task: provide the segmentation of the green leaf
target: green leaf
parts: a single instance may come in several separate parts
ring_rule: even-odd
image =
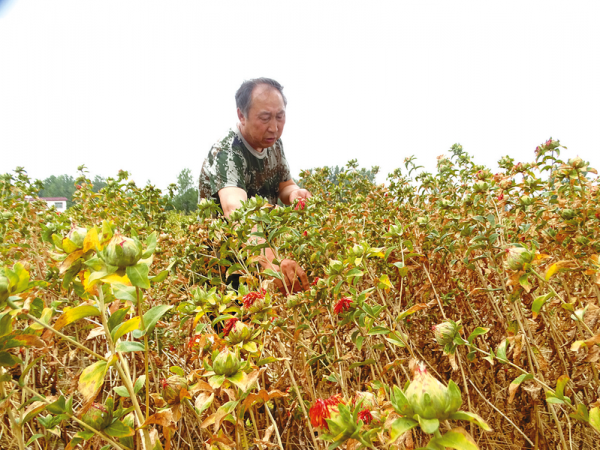
[[[149,269],[147,265],[143,263],[138,263],[137,265],[131,266],[126,267],[126,273],[133,286],[135,286],[144,289],[150,289],[150,282],[148,278]]]
[[[149,235],[146,239],[145,243],[146,245],[146,249],[143,254],[142,253],[141,259],[146,259],[151,256],[154,252],[157,244],[157,238],[156,231],[155,231]]]
[[[138,315],[121,324],[115,327],[111,332],[111,336],[113,341],[117,341],[121,337],[126,334],[135,330],[139,329],[140,327],[141,318]]]
[[[432,439],[430,442],[441,447],[449,447],[453,449],[462,450],[479,450],[479,447],[470,439],[462,433],[458,431],[451,430],[449,431],[441,437]]]
[[[531,309],[533,314],[532,315],[534,319],[537,317],[546,301],[553,297],[554,296],[553,292],[542,296],[539,296],[533,301]]]
[[[124,353],[141,351],[145,351],[145,347],[143,343],[135,341],[119,341],[116,346],[116,351]]]
[[[134,393],[136,393],[137,394],[142,388],[145,384],[146,379],[146,375],[141,375],[136,381],[134,385]]]
[[[362,336],[358,336],[356,337],[356,341],[355,343],[359,351],[361,351],[364,340],[364,337]]]
[[[413,410],[404,393],[401,389],[394,385],[391,394],[391,402],[394,409],[399,415],[409,416],[413,414]]]
[[[509,386],[509,396],[508,403],[512,403],[513,400],[516,392],[518,388],[522,382],[528,380],[533,379],[533,375],[528,373],[521,375],[511,382]]]
[[[258,352],[258,348],[256,342],[252,341],[251,341],[243,344],[242,348],[246,351],[252,354]]]
[[[480,427],[485,431],[491,431],[491,429],[487,423],[478,415],[474,413],[463,411],[457,411],[450,415],[450,419],[455,420],[465,420],[476,424]]]
[[[208,380],[209,385],[214,389],[221,387],[225,380],[225,375],[213,375],[215,376],[211,376]]]
[[[373,326],[368,333],[368,335],[372,335],[389,334],[390,332],[391,331],[387,328],[378,326]]]
[[[100,311],[95,306],[89,305],[82,305],[66,310],[58,319],[54,325],[54,330],[60,330],[66,326],[81,319],[85,317],[98,316],[100,315]]]
[[[453,380],[449,380],[447,391],[449,402],[449,407],[446,411],[457,411],[462,404],[462,399],[461,392],[459,388]]]
[[[23,364],[23,361],[17,357],[7,352],[2,351],[4,352],[0,352],[0,367],[12,367],[18,364]]]
[[[600,432],[600,407],[595,407],[590,410],[589,415],[589,422],[592,427],[597,431]]]
[[[44,435],[42,434],[35,434],[27,441],[26,445],[28,446],[34,442],[38,439],[40,438],[44,438]]]
[[[349,366],[349,370],[358,367],[371,364],[376,364],[376,361],[373,359],[367,359],[367,360],[360,362],[354,363]]]
[[[134,430],[120,421],[116,419],[113,423],[103,430],[108,436],[120,438],[134,435]]]
[[[408,268],[401,262],[396,262],[392,264],[397,267],[400,276],[403,277],[407,276],[408,272]]]
[[[45,402],[37,401],[31,404],[26,413],[25,416],[22,421],[21,424],[27,423],[30,421],[39,414],[46,409],[47,405]]]
[[[133,286],[129,286],[119,283],[113,283],[112,288],[115,298],[126,301],[129,301],[137,305],[137,301],[136,288]]]
[[[346,278],[357,277],[361,277],[365,274],[362,271],[355,267],[350,270],[345,274]]]
[[[256,363],[256,364],[258,367],[278,361],[280,359],[278,359],[272,356],[261,359],[259,359]]]
[[[283,276],[280,272],[276,272],[271,269],[267,269],[263,272],[267,275],[278,279],[284,282],[283,278]]]
[[[587,409],[586,406],[580,403],[577,407],[577,411],[574,413],[570,413],[568,417],[585,422],[589,422],[589,414]]]
[[[392,284],[387,274],[383,274],[379,279],[378,288],[383,289],[390,289],[392,286]]]
[[[11,333],[13,329],[12,323],[13,319],[11,315],[7,313],[5,313],[0,320],[0,337],[4,336]]]
[[[118,310],[113,313],[108,320],[107,324],[110,332],[111,331],[118,325],[122,323],[126,315],[129,310],[129,306]]]
[[[566,385],[570,379],[567,375],[563,375],[558,378],[556,387],[555,394],[557,398],[564,399],[564,389]]]
[[[82,394],[86,401],[89,401],[95,397],[99,391],[104,381],[105,375],[108,369],[108,365],[107,361],[97,361],[97,362],[87,367],[82,373],[79,379],[78,390]]]
[[[168,277],[169,273],[169,271],[167,270],[163,270],[156,275],[152,277],[149,277],[149,280],[153,283],[158,283],[163,281]]]
[[[11,348],[24,347],[28,347],[33,346],[39,348],[43,348],[45,345],[43,341],[35,334],[28,332],[24,332],[20,330],[17,330],[8,335],[6,335],[0,338],[0,350],[7,350]]]
[[[57,400],[50,404],[46,407],[47,411],[53,414],[64,414],[62,413],[68,412],[67,409],[65,398],[62,394]]]
[[[29,372],[37,363],[37,362],[43,358],[43,356],[39,356],[28,364],[26,368],[22,371],[21,375],[19,378],[19,384],[22,388],[25,384],[24,382],[25,378]]]
[[[507,356],[506,354],[507,346],[507,342],[505,338],[499,345],[496,352],[496,357],[500,362],[504,363],[508,362]]]
[[[440,422],[437,418],[431,419],[425,419],[418,415],[416,415],[418,419],[419,424],[421,428],[425,433],[432,434],[439,429]]]
[[[248,388],[250,383],[249,378],[246,373],[240,370],[232,376],[226,378],[230,381],[230,382],[239,387],[242,391],[246,391]]]
[[[486,333],[490,330],[490,328],[478,327],[469,335],[468,340],[468,344],[472,344],[473,341],[477,336],[482,335]]]
[[[118,395],[122,397],[129,398],[129,393],[126,387],[124,386],[118,386],[114,388],[113,387],[114,392],[118,394]]]
[[[170,372],[171,372],[182,377],[185,377],[185,373],[183,369],[181,367],[177,366],[171,366],[170,368]]]
[[[145,329],[142,334],[151,334],[156,324],[161,317],[168,311],[173,308],[173,305],[159,305],[154,307],[147,311],[144,315],[144,323]]]

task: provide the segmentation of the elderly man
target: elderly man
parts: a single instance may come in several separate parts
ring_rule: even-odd
[[[259,78],[243,82],[235,96],[239,123],[225,138],[212,147],[202,167],[199,185],[199,198],[212,198],[221,205],[224,214],[228,219],[232,212],[241,206],[241,202],[257,195],[267,198],[270,203],[275,204],[279,198],[286,206],[301,198],[310,198],[310,192],[297,186],[291,176],[290,171],[283,149],[281,138],[286,118],[285,112],[287,101],[282,91],[283,87],[277,81],[267,78]],[[280,266],[273,264],[274,255],[270,248],[266,248],[262,263],[263,268],[281,272],[285,285],[279,280],[275,280],[280,290],[294,292],[308,289],[308,279],[303,269],[293,260],[285,259],[281,261]]]

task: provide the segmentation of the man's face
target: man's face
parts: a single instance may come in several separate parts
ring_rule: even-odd
[[[281,137],[285,123],[285,106],[282,96],[278,90],[268,85],[259,85],[254,88],[252,95],[251,105],[248,113],[248,117],[244,117],[238,108],[238,116],[241,125],[240,130],[243,136],[254,149],[259,150],[270,147]]]

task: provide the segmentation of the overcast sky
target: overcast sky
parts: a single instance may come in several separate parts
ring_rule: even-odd
[[[507,154],[519,161],[533,161],[535,146],[552,136],[569,148],[566,157],[580,156],[600,169],[600,1],[504,1],[289,1],[11,0],[0,0],[0,174],[23,165],[33,178],[76,173],[77,166],[85,163],[92,175],[115,176],[119,169],[128,170],[140,185],[149,180],[164,189],[184,167],[191,168],[196,179],[208,150],[236,121],[234,94],[243,80],[265,75],[282,82],[288,100],[287,121],[282,138],[294,177],[303,169],[328,165],[342,165],[354,158],[364,167],[380,166],[383,176],[401,166],[404,158],[414,154],[431,171],[438,157],[457,141],[481,163],[495,170],[498,159]]]

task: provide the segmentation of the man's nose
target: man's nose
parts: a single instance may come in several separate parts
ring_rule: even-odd
[[[278,122],[276,118],[274,117],[269,121],[268,130],[269,131],[273,132],[277,132],[278,130]]]

